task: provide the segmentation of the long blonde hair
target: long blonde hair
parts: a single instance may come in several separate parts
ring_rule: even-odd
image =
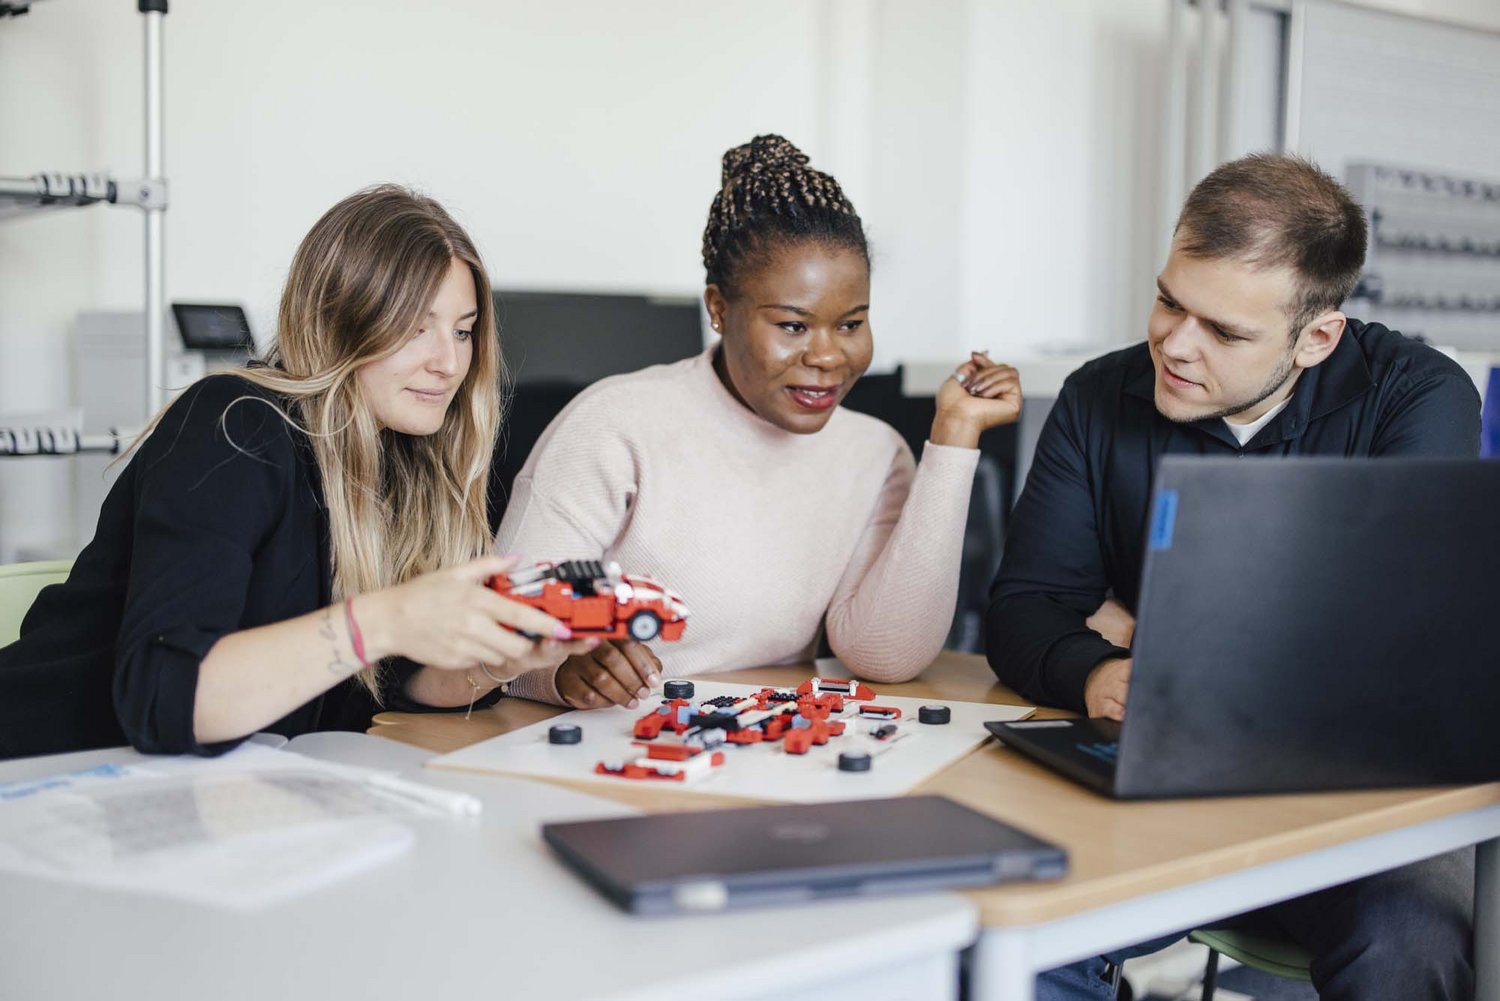
[[[437,202],[396,185],[383,185],[359,192],[335,205],[313,226],[296,251],[281,299],[277,337],[264,366],[245,369],[238,375],[287,399],[290,420],[307,433],[320,470],[331,533],[332,590],[335,601],[403,582],[420,574],[470,560],[490,548],[487,508],[488,475],[503,410],[503,369],[488,275],[471,239]],[[380,429],[354,375],[364,365],[394,355],[415,332],[455,259],[467,265],[474,279],[477,305],[471,365],[436,434],[420,438]],[[375,670],[362,672],[359,679],[379,698]]]

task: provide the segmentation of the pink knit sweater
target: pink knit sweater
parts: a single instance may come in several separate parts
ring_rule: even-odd
[[[811,659],[825,621],[831,648],[852,671],[872,681],[898,682],[914,677],[938,655],[954,614],[962,543],[977,450],[926,444],[920,468],[895,430],[874,418],[840,408],[816,435],[790,434],[762,420],[730,395],[712,369],[713,348],[695,358],[602,380],[579,395],[546,429],[517,478],[497,539],[498,551],[522,553],[528,559],[602,558],[619,562],[626,572],[654,576],[681,594],[692,612],[682,641],[652,645],[668,678]],[[553,680],[556,668],[523,674],[512,686],[513,695],[561,704]]]

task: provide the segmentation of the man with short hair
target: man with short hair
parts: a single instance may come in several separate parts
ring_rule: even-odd
[[[1183,207],[1149,320],[1147,342],[1093,360],[1068,377],[1044,428],[1012,524],[985,620],[987,656],[998,677],[1030,700],[1122,720],[1129,704],[1132,617],[1138,601],[1148,510],[1156,464],[1164,454],[1257,456],[1476,456],[1480,429],[1479,393],[1462,369],[1437,351],[1381,326],[1348,318],[1339,309],[1358,281],[1368,240],[1364,213],[1337,182],[1303,159],[1263,153],[1220,166],[1196,187]],[[1472,995],[1471,930],[1473,855],[1470,850],[1276,904],[1268,913],[1314,954],[1313,981],[1325,999],[1458,998]],[[1050,972],[1039,980],[1040,998],[1109,998],[1102,959]]]

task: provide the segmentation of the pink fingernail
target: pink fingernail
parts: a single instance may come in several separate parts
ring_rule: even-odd
[[[595,649],[600,645],[601,640],[596,637],[590,637],[585,640],[586,648],[590,650]]]
[[[574,637],[571,629],[565,625],[560,624],[554,629],[553,637],[559,640],[570,640]]]

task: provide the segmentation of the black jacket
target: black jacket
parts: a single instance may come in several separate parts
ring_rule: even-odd
[[[1480,399],[1468,374],[1441,353],[1379,325],[1352,320],[1336,349],[1322,364],[1304,372],[1287,407],[1242,448],[1220,418],[1177,425],[1160,415],[1154,404],[1154,370],[1146,343],[1120,350],[1085,365],[1067,379],[1043,429],[1023,491],[1017,503],[985,620],[987,659],[1000,679],[1030,700],[1083,712],[1086,677],[1101,660],[1131,655],[1086,627],[1085,621],[1110,594],[1134,614],[1144,559],[1145,528],[1156,464],[1165,454],[1260,456],[1349,456],[1413,455],[1471,457],[1478,455]]]
[[[193,709],[199,663],[220,636],[300,616],[332,603],[328,519],[315,460],[306,436],[281,418],[277,397],[234,375],[204,379],[184,392],[129,461],[104,501],[95,537],[79,556],[67,581],[42,590],[23,622],[19,640],[0,650],[0,757],[61,752],[128,743],[145,752],[217,754],[240,741],[201,745],[193,737]],[[288,737],[316,730],[365,729],[377,707],[365,688],[351,679],[265,728]],[[392,664],[383,693],[386,709],[425,709],[402,696],[401,688],[417,666],[402,661]],[[492,704],[497,692],[476,704]]]

